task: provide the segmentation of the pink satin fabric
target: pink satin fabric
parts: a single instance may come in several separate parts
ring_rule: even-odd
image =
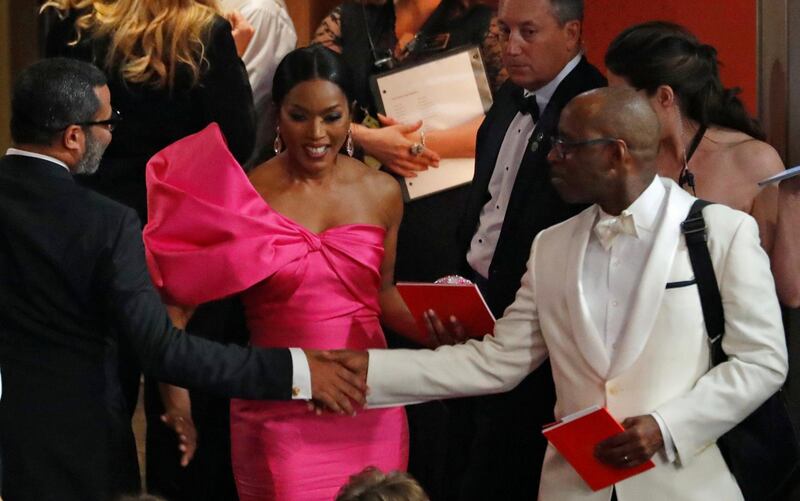
[[[253,345],[267,347],[296,347],[318,349],[386,347],[379,321],[378,295],[385,229],[370,224],[347,224],[316,234],[271,209],[249,182],[246,175],[228,151],[216,123],[201,132],[178,141],[152,157],[147,168],[149,222],[144,231],[147,260],[153,281],[169,301],[193,305],[241,292]],[[308,413],[304,402],[231,401],[232,458],[237,487],[241,500],[331,500],[351,475],[372,464],[384,470],[406,469],[408,434],[404,409],[361,410],[356,418]]]

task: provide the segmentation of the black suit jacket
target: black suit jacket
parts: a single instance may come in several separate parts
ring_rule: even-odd
[[[552,422],[555,397],[549,364],[544,364],[508,393],[483,397],[475,405],[475,434],[466,471],[461,482],[459,499],[467,501],[483,499],[529,499],[538,489],[539,474],[546,445],[538,425]],[[512,302],[524,273],[534,237],[541,231],[578,213],[583,207],[563,202],[551,184],[549,164],[546,157],[550,149],[550,136],[556,133],[560,113],[569,100],[580,93],[606,84],[605,78],[585,60],[581,61],[560,84],[540,116],[532,135],[531,145],[524,155],[515,181],[489,272],[488,282],[484,288],[486,302],[498,318]],[[514,96],[523,90],[509,81],[498,91],[493,104],[478,132],[476,148],[476,169],[459,235],[461,255],[465,257],[479,222],[481,210],[490,199],[488,188],[501,146],[509,126],[518,111]],[[464,273],[470,273],[469,265],[463,260]]]
[[[116,366],[117,335],[126,337],[134,348],[146,374],[180,386],[200,388],[216,394],[255,399],[290,399],[292,367],[288,349],[273,350],[225,346],[189,335],[173,327],[150,281],[145,262],[139,221],[133,210],[76,184],[65,168],[44,160],[12,155],[0,158],[0,367],[4,388],[0,404],[0,442],[3,452],[4,500],[108,500],[139,485],[126,462],[132,441],[127,411],[120,392]]]
[[[501,316],[504,310],[513,300],[525,270],[533,239],[539,232],[576,214],[585,207],[564,203],[551,185],[549,164],[546,158],[550,148],[550,137],[556,133],[561,111],[573,97],[585,91],[607,85],[606,78],[583,58],[560,84],[540,117],[532,136],[532,142],[539,144],[533,152],[529,147],[524,156],[516,178],[489,273],[486,300],[496,316]],[[513,96],[522,90],[508,80],[497,93],[494,103],[478,131],[476,147],[476,165],[474,178],[459,232],[459,241],[462,256],[466,256],[472,238],[478,226],[481,209],[490,199],[488,188],[499,152],[508,127],[518,110]]]

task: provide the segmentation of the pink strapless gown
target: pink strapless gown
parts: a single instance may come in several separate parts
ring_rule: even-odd
[[[253,346],[318,349],[354,348],[359,349],[386,347],[378,316],[379,267],[383,256],[384,228],[368,224],[347,224],[316,234],[272,210],[254,189],[228,151],[216,123],[201,132],[178,141],[153,157],[147,167],[149,222],[144,232],[148,264],[153,281],[167,298],[180,304],[198,304],[242,291]],[[233,400],[231,404],[232,466],[241,500],[332,500],[349,476],[372,464],[384,470],[403,470],[407,467],[408,431],[403,408],[361,410],[355,418],[328,414],[319,417],[307,410],[304,402],[289,401],[279,402]]]

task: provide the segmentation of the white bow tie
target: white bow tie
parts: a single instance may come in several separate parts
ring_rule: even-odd
[[[607,252],[611,248],[616,237],[620,234],[627,234],[638,238],[638,236],[632,213],[625,210],[618,216],[605,218],[598,221],[594,227],[594,231],[600,243]]]

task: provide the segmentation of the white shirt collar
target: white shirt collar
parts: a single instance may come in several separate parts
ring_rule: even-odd
[[[547,84],[533,92],[525,89],[523,93],[525,97],[535,94],[537,103],[541,112],[544,112],[550,100],[558,87],[567,75],[580,63],[583,53],[580,53],[568,62],[557,76]]]
[[[47,161],[57,164],[61,166],[69,172],[71,172],[68,166],[63,162],[53,157],[41,154],[18,149],[14,148],[8,148],[5,155],[16,155],[29,157]]]
[[[666,189],[658,176],[655,176],[651,183],[625,211],[633,216],[633,220],[637,230],[644,230],[652,232],[660,212],[663,200],[666,194]],[[609,218],[614,217],[606,213],[598,206],[598,221]]]

